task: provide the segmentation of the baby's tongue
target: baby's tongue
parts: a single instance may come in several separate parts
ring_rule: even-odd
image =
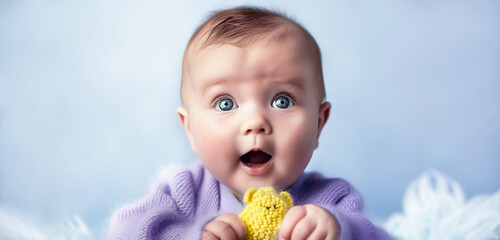
[[[244,163],[250,166],[252,165],[261,164],[268,162],[271,158],[272,156],[264,152],[259,150],[260,151],[251,151],[244,155],[240,157],[240,160]]]

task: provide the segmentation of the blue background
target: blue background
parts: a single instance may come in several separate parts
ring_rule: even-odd
[[[175,112],[180,103],[179,91],[183,50],[192,32],[212,10],[243,5],[245,1],[97,1],[61,1],[51,0],[29,1],[1,0],[0,5],[0,207],[37,219],[52,220],[79,214],[97,236],[103,233],[110,215],[118,205],[138,199],[146,193],[148,184],[159,168],[175,162],[188,163],[195,161]],[[322,50],[328,100],[332,102],[332,112],[308,169],[347,179],[362,193],[366,203],[365,213],[374,221],[384,221],[392,213],[400,211],[404,192],[409,182],[428,169],[436,169],[461,183],[468,197],[483,193],[491,194],[500,188],[500,1],[432,1],[428,0],[358,1],[338,1],[253,1],[252,4],[284,12],[307,28],[317,40]]]

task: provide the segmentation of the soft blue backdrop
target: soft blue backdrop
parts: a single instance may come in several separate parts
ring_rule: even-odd
[[[247,4],[242,1],[169,1],[164,0],[132,1],[111,0],[63,1],[50,0],[30,1],[1,0],[0,5],[0,207],[31,216],[35,219],[56,219],[79,214],[99,236],[115,206],[143,197],[150,180],[158,168],[176,162],[190,163],[194,160],[174,109],[180,104],[179,87],[182,53],[191,33],[211,10]],[[316,38],[322,50],[328,99],[333,105],[330,120],[324,130],[309,169],[322,171],[325,175],[344,177],[356,186],[366,199],[366,215],[375,220],[384,220],[392,213],[400,211],[403,194],[408,183],[427,169],[434,168],[462,183],[468,196],[495,192],[500,186],[500,1],[426,1],[428,0],[360,1],[340,1],[253,1],[252,4],[283,11],[304,25]]]

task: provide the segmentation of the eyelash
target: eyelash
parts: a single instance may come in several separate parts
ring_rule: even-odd
[[[212,107],[216,109],[217,109],[217,105],[219,104],[221,100],[225,99],[229,99],[235,104],[235,108],[238,108],[238,104],[236,104],[236,101],[231,96],[227,95],[221,95],[217,97],[212,101]],[[277,94],[273,97],[270,105],[272,106],[274,101],[281,96],[283,96],[288,97],[291,101],[293,105],[296,105],[296,98],[291,93],[287,92],[282,92]]]
[[[278,94],[273,98],[273,100],[281,96],[284,96],[290,98],[291,101],[295,104],[296,104],[296,99],[293,94],[292,94],[288,92],[282,92]]]
[[[289,93],[285,92],[282,93],[278,94],[273,98],[273,99],[271,102],[271,106],[274,108],[283,109],[287,109],[295,106],[296,104],[295,98]],[[281,107],[275,102],[277,101],[282,97],[286,99],[287,104],[285,107]],[[283,103],[282,101],[281,103]]]
[[[237,106],[235,99],[228,95],[221,95],[217,97],[212,101],[212,106],[215,110],[216,109],[220,111],[224,111],[220,109],[218,109],[218,105],[222,100],[227,99],[231,100],[235,106],[234,107],[234,108],[238,108],[238,104]]]

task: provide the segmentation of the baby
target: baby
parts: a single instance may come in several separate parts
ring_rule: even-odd
[[[242,197],[249,188],[270,186],[279,191],[287,191],[292,197],[295,206],[290,209],[283,219],[278,232],[279,239],[381,239],[389,237],[383,231],[377,228],[362,215],[363,201],[359,194],[345,180],[334,178],[325,178],[316,173],[303,173],[318,143],[319,135],[329,116],[331,105],[326,101],[319,47],[313,38],[304,28],[282,15],[262,9],[242,7],[217,12],[201,25],[191,38],[185,50],[181,91],[183,105],[177,111],[194,153],[198,154],[201,161],[187,168],[171,167],[166,172],[166,177],[160,179],[148,196],[136,203],[125,206],[115,213],[110,226],[109,239],[245,239],[246,228],[237,215],[243,210]]]

